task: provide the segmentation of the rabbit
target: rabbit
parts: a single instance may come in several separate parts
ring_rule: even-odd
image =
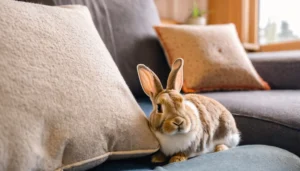
[[[185,161],[193,157],[207,153],[223,151],[237,146],[240,142],[241,137],[234,118],[232,114],[219,102],[211,98],[197,94],[181,94],[181,90],[183,83],[183,70],[184,60],[181,58],[177,58],[171,66],[171,71],[168,77],[166,89],[164,89],[159,79],[155,73],[144,64],[138,64],[137,67],[138,77],[141,85],[144,92],[151,100],[153,108],[149,118],[149,126],[151,130],[155,135],[159,141],[160,147],[159,151],[154,154],[151,159],[153,163],[159,163],[168,161],[169,163]]]

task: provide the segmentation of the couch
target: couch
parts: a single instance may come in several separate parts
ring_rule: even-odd
[[[271,91],[239,91],[205,92],[201,94],[217,100],[230,110],[236,119],[237,125],[242,134],[242,141],[238,147],[225,152],[213,153],[196,157],[184,162],[170,164],[164,163],[158,165],[150,163],[150,156],[123,160],[114,160],[108,161],[90,170],[92,171],[109,170],[113,171],[122,170],[133,170],[140,171],[157,170],[161,171],[166,170],[246,170],[292,170],[300,170],[300,60],[300,51],[284,51],[282,52],[264,52],[248,53],[250,59],[261,77],[269,83],[271,87]],[[152,26],[160,23],[157,11],[152,0],[33,0],[34,3],[42,3],[46,5],[55,5],[78,4],[86,5],[89,9],[91,13],[96,27],[119,69],[127,84],[146,115],[149,115],[152,109],[151,103],[142,90],[139,84],[136,71],[136,65],[142,63],[150,67],[161,79],[165,85],[167,76],[170,70],[165,58],[163,50],[159,43]]]

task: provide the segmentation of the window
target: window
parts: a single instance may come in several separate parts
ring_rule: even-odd
[[[300,24],[299,20],[300,12],[300,0],[260,0],[259,3],[259,42],[262,45],[268,44],[288,41],[292,41],[300,39]]]
[[[246,50],[255,51],[270,51],[293,50],[300,50],[300,0],[229,0],[208,0],[208,11],[212,12],[208,15],[208,24],[212,24],[235,23],[240,39]]]

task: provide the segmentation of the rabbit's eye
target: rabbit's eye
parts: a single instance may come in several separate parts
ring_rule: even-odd
[[[161,104],[157,104],[157,113],[162,113],[162,108]]]

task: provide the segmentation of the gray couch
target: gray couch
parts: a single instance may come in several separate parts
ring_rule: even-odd
[[[229,109],[233,114],[236,120],[238,127],[242,133],[242,141],[239,147],[225,152],[215,153],[199,156],[182,163],[154,165],[150,163],[150,156],[133,159],[114,161],[109,161],[92,169],[93,171],[104,170],[132,170],[141,171],[156,170],[160,171],[167,170],[205,170],[209,171],[220,170],[246,170],[268,170],[272,171],[281,170],[300,170],[300,61],[300,51],[286,51],[288,52],[265,53],[249,53],[249,57],[259,73],[270,85],[272,89],[271,91],[231,91],[203,93],[202,94],[213,98],[219,101]],[[152,26],[160,23],[156,8],[152,0],[36,0],[33,2],[43,3],[47,5],[82,4],[88,7],[92,15],[94,22],[101,37],[104,41],[130,89],[135,96],[142,109],[148,115],[152,109],[150,101],[144,94],[139,83],[136,71],[136,65],[140,63],[146,64],[158,74],[164,85],[170,69]]]

